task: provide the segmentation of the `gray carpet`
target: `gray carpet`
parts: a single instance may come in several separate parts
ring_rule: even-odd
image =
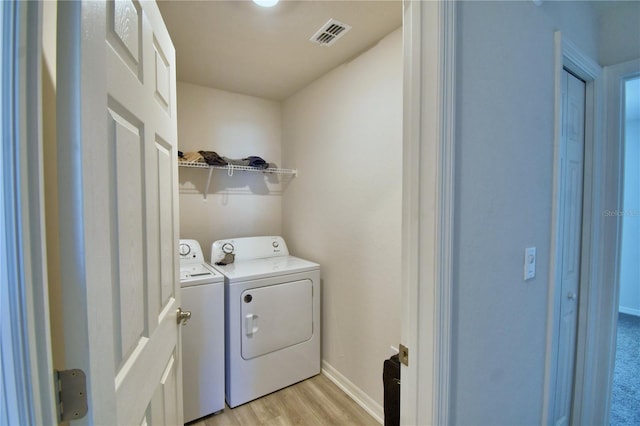
[[[617,344],[613,386],[612,393],[612,402],[610,424],[614,426],[640,426],[640,317],[620,313],[618,319]]]

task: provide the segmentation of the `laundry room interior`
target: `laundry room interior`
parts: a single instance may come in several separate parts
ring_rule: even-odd
[[[323,373],[378,419],[383,417],[382,362],[395,353],[400,338],[401,306],[402,100],[403,57],[402,42],[402,1],[313,2],[284,2],[273,8],[262,8],[248,1],[217,1],[213,2],[158,2],[160,9],[176,49],[178,149],[185,154],[209,151],[233,160],[257,156],[282,172],[270,173],[242,170],[179,166],[180,238],[199,241],[205,260],[211,259],[211,245],[216,240],[255,236],[282,236],[291,254],[321,264],[321,364]],[[331,18],[352,27],[332,45],[324,46],[308,40]]]
[[[111,157],[82,163],[60,131],[78,124],[65,122],[71,112],[83,118],[85,110],[63,103],[70,92],[108,83],[89,72],[69,78],[80,66],[60,54],[60,47],[78,47],[97,42],[66,27],[70,2],[36,2],[41,12],[42,57],[41,86],[42,117],[32,118],[41,134],[38,190],[22,194],[31,201],[44,197],[44,216],[32,228],[46,233],[46,261],[37,268],[46,279],[36,304],[21,313],[51,318],[38,328],[39,360],[48,380],[52,380],[49,364],[57,371],[85,366],[97,391],[89,394],[101,412],[92,419],[112,418],[114,376],[121,366],[116,361],[118,325],[134,323],[115,309],[123,302],[140,324],[159,325],[158,316],[144,315],[129,293],[112,296],[120,281],[135,282],[135,291],[148,289],[139,261],[154,260],[153,268],[171,270],[171,262],[154,262],[162,256],[178,266],[178,239],[194,239],[203,249],[202,261],[210,262],[214,241],[252,237],[282,238],[291,254],[319,265],[321,289],[321,375],[312,378],[334,383],[381,424],[384,416],[383,363],[398,349],[403,319],[433,313],[415,286],[416,299],[402,294],[401,282],[409,262],[434,255],[435,243],[415,257],[401,256],[408,239],[432,239],[424,227],[438,225],[431,214],[403,222],[403,189],[437,176],[435,144],[412,158],[407,150],[403,172],[403,102],[403,77],[412,77],[414,69],[404,69],[403,35],[425,37],[402,24],[402,1],[281,1],[278,7],[260,9],[250,1],[158,1],[121,0],[113,2],[81,2],[93,11],[100,4],[112,14],[106,47],[117,44],[120,60],[128,67],[130,47],[124,41],[146,41],[144,73],[133,74],[145,87],[162,80],[168,88],[173,73],[162,73],[160,46],[140,12],[149,5],[161,13],[176,50],[177,90],[171,93],[171,104],[177,106],[177,142],[159,143],[153,128],[135,120],[136,140],[162,151],[174,173],[141,173],[145,166],[124,168],[119,186],[97,171],[118,166]],[[450,260],[447,289],[455,290],[443,315],[450,327],[426,340],[442,336],[450,340],[441,354],[451,375],[439,397],[448,424],[554,423],[554,323],[559,313],[555,296],[575,300],[577,295],[554,290],[554,212],[559,90],[555,78],[565,55],[578,55],[582,65],[598,70],[591,83],[609,87],[626,66],[638,68],[640,2],[521,2],[456,2],[456,27],[429,27],[429,13],[421,16],[419,28],[448,35],[455,48],[455,73],[443,75],[455,91],[446,105],[457,105],[445,144],[452,149],[449,201],[456,204],[445,233],[456,236],[443,260]],[[172,183],[178,188],[179,233],[171,213],[171,233],[150,222],[152,245],[137,236],[114,241],[136,225],[119,228],[115,218],[134,215],[116,203],[116,190],[136,187],[128,174]],[[566,402],[590,395],[583,419],[606,418],[610,393],[602,385],[614,371],[599,359],[611,359],[616,350],[606,345],[593,346],[599,355],[585,364],[582,387],[573,396],[558,393]],[[258,155],[279,172],[187,166],[173,163],[176,150],[186,153],[209,151],[236,160]],[[612,280],[609,287],[593,280],[598,309],[586,324],[598,324],[596,343],[612,338],[618,311],[610,316],[609,333],[601,333],[599,313],[619,293]],[[91,154],[100,141],[114,142],[112,131],[95,111],[76,141]],[[162,320],[184,334],[191,328],[179,326],[182,293],[176,268],[165,275],[175,285]],[[331,46],[316,45],[309,40],[332,19],[352,27]],[[522,249],[538,246],[537,278],[524,283]],[[589,265],[614,266],[617,253],[604,244]],[[435,108],[418,116],[422,132],[434,132]],[[145,197],[135,196],[136,208],[159,217],[171,209],[147,208]],[[429,211],[441,200],[410,196],[405,199]],[[426,392],[409,402],[419,411],[436,397]],[[130,239],[163,253],[132,254]],[[158,381],[171,377],[177,390],[179,372],[167,368],[158,372]],[[115,41],[114,7],[123,7],[120,33]],[[614,104],[610,86],[603,95],[600,115]],[[67,176],[62,158],[77,161],[76,174]],[[610,126],[606,119],[594,113],[591,126]],[[437,72],[424,72],[421,77],[436,85]],[[616,188],[602,184],[602,203]],[[179,332],[162,362],[172,360]],[[79,315],[91,321],[81,337]],[[176,244],[161,244],[157,236],[161,231]],[[97,140],[87,134],[101,126],[106,128]],[[420,60],[430,71],[443,63]],[[405,93],[432,102],[420,90]],[[130,333],[127,339],[145,341],[148,336]],[[418,382],[404,381],[403,391],[416,388]],[[319,396],[308,405],[322,406],[327,401]],[[89,26],[78,12],[77,29]],[[127,164],[136,164],[136,156],[121,155]],[[112,102],[103,86],[99,101]],[[98,217],[82,224],[70,212],[87,218]],[[156,292],[140,301],[157,303]],[[608,169],[604,161],[594,169],[596,174]],[[606,227],[593,228],[594,235],[605,235]],[[64,87],[73,77],[79,86]],[[423,362],[412,348],[412,360]],[[606,146],[593,145],[596,155]],[[345,49],[358,40],[356,50]]]

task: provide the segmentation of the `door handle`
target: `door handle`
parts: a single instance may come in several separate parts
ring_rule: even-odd
[[[191,317],[192,313],[189,311],[183,311],[179,306],[176,311],[176,320],[177,324],[179,324],[186,325],[186,324]]]
[[[577,298],[577,294],[574,292],[568,292],[567,297],[570,300],[575,300]]]
[[[250,337],[255,333],[256,333],[259,329],[257,325],[255,325],[255,320],[257,320],[258,316],[253,314],[247,314],[245,317],[245,332],[246,336]]]

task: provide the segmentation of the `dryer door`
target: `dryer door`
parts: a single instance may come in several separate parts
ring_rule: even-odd
[[[245,290],[241,295],[242,334],[241,345],[242,358],[247,360],[303,342],[310,339],[313,333],[313,299],[312,280],[305,279],[298,281]]]

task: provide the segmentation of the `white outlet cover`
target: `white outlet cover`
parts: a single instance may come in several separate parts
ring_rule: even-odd
[[[529,247],[525,249],[524,264],[524,280],[529,280],[535,277],[536,269],[536,247]]]

